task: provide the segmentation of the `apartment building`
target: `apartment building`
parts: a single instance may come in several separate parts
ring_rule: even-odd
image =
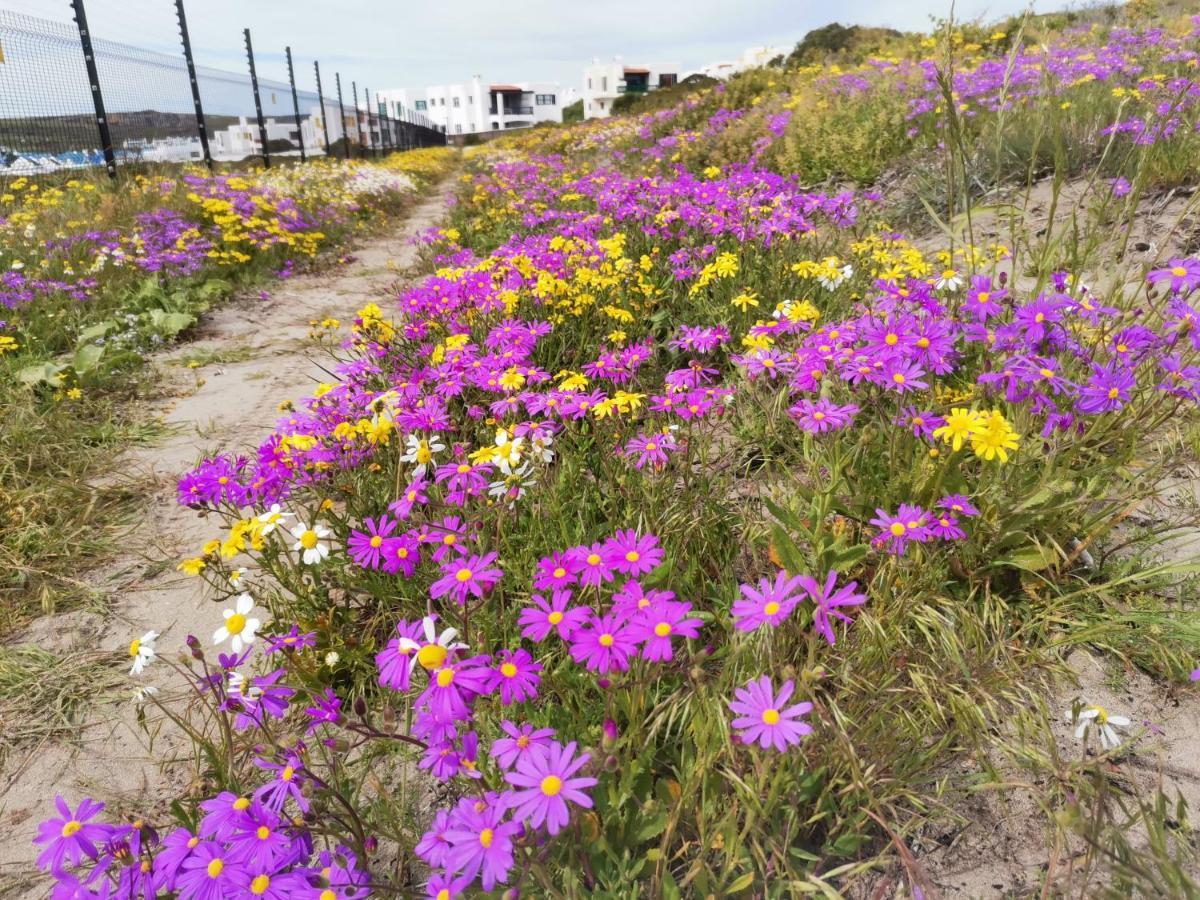
[[[403,117],[406,112],[426,117],[436,126],[444,128],[448,135],[491,132],[531,127],[542,122],[561,122],[563,101],[561,86],[553,82],[493,83],[476,74],[469,82],[425,87],[380,91],[376,97],[390,116]]]
[[[676,84],[679,80],[680,64],[676,62],[633,65],[625,63],[621,57],[614,57],[612,61],[604,62],[594,58],[591,64],[584,68],[582,90],[584,118],[603,118],[611,115],[613,102],[619,97],[627,93],[643,93]]]

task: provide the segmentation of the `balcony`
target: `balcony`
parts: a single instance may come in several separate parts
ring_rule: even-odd
[[[534,111],[534,106],[512,106],[506,105],[501,107],[492,106],[489,111],[489,115],[503,115],[507,116],[524,115],[533,115]]]

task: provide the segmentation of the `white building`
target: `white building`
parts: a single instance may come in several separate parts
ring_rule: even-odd
[[[551,82],[490,83],[477,74],[468,82],[455,84],[380,91],[376,97],[390,115],[400,118],[414,115],[427,118],[433,125],[443,128],[448,135],[478,133],[530,127],[542,122],[562,122],[562,98],[559,84]]]
[[[786,57],[790,51],[786,49],[775,47],[764,46],[747,48],[739,59],[711,63],[697,70],[695,74],[701,74],[719,80],[723,80],[735,74],[754,68],[765,66],[772,60],[780,56]]]
[[[299,142],[302,138],[306,152],[323,152],[324,138],[319,108],[314,106],[307,117],[302,118],[299,125],[291,121],[278,121],[273,118],[265,119],[265,125],[268,143],[285,141],[292,145],[292,150],[271,149],[272,155],[299,155]],[[244,116],[239,118],[239,123],[214,132],[209,136],[210,150],[215,160],[235,161],[262,154],[258,122],[251,122]],[[330,122],[330,142],[336,141],[341,131],[335,134],[337,121],[336,106],[335,102],[333,118]],[[347,119],[353,115],[353,110],[347,110]]]
[[[628,65],[619,57],[615,57],[611,62],[602,62],[594,58],[591,65],[584,68],[582,90],[585,118],[602,118],[611,115],[613,102],[619,97],[627,93],[642,93],[677,84],[680,67],[679,63],[649,63],[638,65]]]

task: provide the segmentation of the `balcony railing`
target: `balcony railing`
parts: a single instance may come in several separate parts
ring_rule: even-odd
[[[645,93],[655,89],[654,85],[620,85],[616,88],[618,93]]]
[[[503,114],[504,115],[532,115],[534,112],[534,106],[506,106],[502,108],[492,107],[488,110],[491,115]]]

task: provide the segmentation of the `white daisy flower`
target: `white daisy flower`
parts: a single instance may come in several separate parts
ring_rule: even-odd
[[[265,536],[273,532],[277,527],[286,526],[286,519],[293,517],[292,513],[284,512],[279,504],[273,504],[270,509],[258,516],[258,520],[261,524],[260,533]]]
[[[515,468],[520,466],[524,449],[525,442],[523,437],[511,438],[505,429],[498,429],[495,441],[495,449],[493,453],[493,460],[503,474],[507,476],[512,474]]]
[[[1104,749],[1112,749],[1121,745],[1121,738],[1115,729],[1126,730],[1132,722],[1124,716],[1110,714],[1104,707],[1097,705],[1089,705],[1081,708],[1074,707],[1066,712],[1066,719],[1069,723],[1077,725],[1075,732],[1075,739],[1084,739],[1087,733],[1094,728]]]
[[[234,609],[223,609],[224,624],[214,632],[213,643],[218,645],[229,639],[234,653],[239,653],[246,647],[252,644],[261,625],[260,619],[248,616],[254,609],[254,602],[248,593],[242,593],[236,599]]]
[[[505,477],[489,483],[488,494],[498,500],[507,500],[510,508],[525,495],[527,489],[536,483],[536,478],[531,475],[531,468],[529,463],[525,463],[521,467]]]
[[[261,688],[248,681],[242,673],[232,670],[228,675],[228,684],[227,693],[230,699],[238,701],[247,712],[252,712],[262,692]]]
[[[297,539],[291,550],[301,553],[303,563],[313,565],[321,563],[330,554],[330,545],[324,539],[330,536],[331,532],[320,523],[314,522],[312,529],[303,523],[299,523],[291,529],[291,534]]]
[[[962,287],[964,283],[962,276],[955,269],[945,269],[935,283],[936,289],[953,293],[958,291]]]
[[[148,664],[156,658],[155,641],[160,634],[155,631],[148,631],[139,638],[133,640],[129,646],[129,655],[133,661],[130,675],[139,675]]]
[[[443,666],[450,653],[467,647],[466,643],[455,642],[458,632],[453,628],[446,628],[439,634],[436,629],[434,616],[426,616],[422,621],[425,639],[424,644],[404,636],[398,639],[398,648],[409,655],[409,672],[413,671],[418,665],[431,672]]]
[[[552,463],[554,457],[554,452],[551,448],[553,444],[553,435],[547,431],[535,431],[530,440],[531,455],[535,458],[546,464]]]
[[[432,435],[428,438],[421,438],[411,433],[406,439],[406,452],[401,458],[401,462],[415,463],[414,477],[422,477],[435,459],[436,454],[444,451],[446,448],[439,435]]]

